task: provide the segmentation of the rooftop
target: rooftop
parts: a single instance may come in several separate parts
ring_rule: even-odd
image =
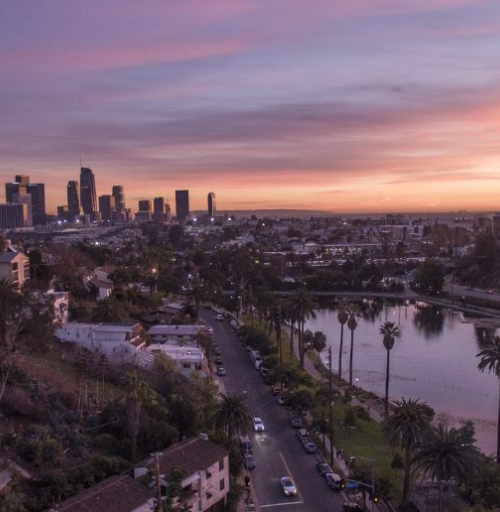
[[[97,484],[76,494],[50,510],[56,511],[73,512],[129,512],[144,504],[153,497],[153,492],[140,484],[138,481],[127,475],[117,475],[108,478]]]

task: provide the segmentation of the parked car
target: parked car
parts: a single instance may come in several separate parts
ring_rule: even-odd
[[[250,454],[245,454],[243,458],[243,462],[245,469],[251,470],[255,469],[256,466],[255,461],[252,455]]]
[[[305,438],[309,439],[309,432],[306,430],[308,429],[300,428],[301,429],[297,430],[296,434],[300,441],[301,441]]]
[[[215,363],[219,365],[223,364],[223,360],[221,356],[216,356],[215,359]]]
[[[278,395],[276,398],[276,402],[280,405],[285,405],[285,400],[282,396]]]
[[[315,444],[310,440],[306,438],[304,438],[303,442],[302,440],[302,445],[306,453],[312,454],[317,452],[317,448]]]
[[[294,496],[297,494],[297,490],[295,485],[294,482],[291,477],[287,476],[285,476],[281,478],[281,485],[283,492],[286,496]]]
[[[281,391],[279,387],[275,386],[271,388],[272,393],[276,396],[280,395],[281,393]]]
[[[292,416],[290,419],[290,425],[294,428],[302,428],[303,424],[302,420],[300,417],[296,416]]]
[[[326,473],[325,478],[327,483],[332,490],[341,490],[344,484],[344,481],[341,476],[335,473],[331,472],[327,474]]]
[[[265,429],[264,424],[261,418],[257,417],[254,417],[253,420],[253,427],[256,432],[264,432]]]
[[[218,314],[216,317],[216,318],[218,321],[222,321],[224,320],[224,316],[222,314]]]
[[[333,472],[330,466],[325,462],[318,462],[316,465],[316,467],[321,476],[326,477],[326,475]]]
[[[220,376],[225,376],[226,374],[226,373],[225,369],[221,366],[220,365],[217,369],[217,375]]]
[[[252,443],[248,435],[243,435],[245,436],[240,436],[239,440],[240,442],[240,449],[243,455],[243,456],[251,454],[253,454],[253,448]]]

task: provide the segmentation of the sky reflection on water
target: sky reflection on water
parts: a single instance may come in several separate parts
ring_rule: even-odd
[[[478,359],[476,355],[487,339],[497,333],[497,327],[481,328],[485,320],[465,318],[462,313],[422,303],[403,303],[399,305],[365,300],[362,304],[363,315],[357,319],[358,325],[354,333],[354,350],[353,379],[359,379],[359,386],[384,396],[386,355],[379,332],[380,327],[387,319],[399,326],[401,333],[391,353],[390,399],[418,398],[432,406],[436,412],[446,417],[451,425],[455,424],[461,419],[471,419],[475,422],[478,444],[488,453],[495,449],[497,408],[498,404],[498,381],[495,375],[481,372],[477,369]],[[333,304],[319,309],[316,319],[308,320],[307,329],[324,331],[333,352],[333,369],[338,368],[338,352],[340,340],[340,326]],[[346,324],[344,329],[343,378],[348,379],[350,334]]]

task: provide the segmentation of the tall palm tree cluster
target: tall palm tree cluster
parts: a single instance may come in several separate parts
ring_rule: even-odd
[[[482,460],[479,450],[474,446],[474,430],[471,423],[465,424],[460,428],[449,428],[440,423],[433,426],[434,412],[426,403],[411,399],[407,400],[403,399],[397,402],[393,413],[384,420],[383,427],[384,433],[394,450],[402,450],[404,459],[403,504],[409,503],[410,495],[410,485],[412,476],[428,477],[438,482],[440,491],[439,498],[439,511],[444,511],[444,488],[446,483],[454,482],[460,485],[467,485],[471,480],[471,476],[477,473]]]

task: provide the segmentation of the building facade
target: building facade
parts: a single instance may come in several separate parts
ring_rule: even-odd
[[[29,258],[24,254],[20,252],[7,251],[0,253],[0,277],[8,280],[15,284],[19,291],[25,283],[30,277],[30,265]]]
[[[28,208],[26,204],[15,203],[13,204],[0,204],[0,229],[12,229],[25,227],[27,223],[28,217]]]
[[[75,219],[81,215],[80,193],[79,188],[78,182],[75,180],[70,180],[67,185],[67,203],[69,219],[72,223]]]
[[[176,216],[178,221],[182,222],[186,220],[189,216],[190,212],[189,205],[189,190],[178,190],[175,192],[176,208]]]
[[[121,364],[133,361],[135,357],[138,353],[146,348],[146,343],[142,336],[143,330],[140,324],[129,325],[119,324],[99,324],[67,323],[55,331],[55,335],[63,342],[72,342],[93,352],[100,353],[106,355],[109,361],[114,363]]]
[[[100,195],[99,198],[99,211],[101,215],[102,222],[111,222],[112,220],[113,213],[115,209],[115,200],[114,196],[110,195]]]
[[[208,207],[208,216],[211,218],[215,217],[216,213],[216,202],[215,193],[211,192],[210,192],[207,197]]]
[[[97,195],[95,182],[95,178],[93,172],[90,168],[83,168],[82,166],[80,176],[80,196],[81,206],[84,214],[92,216],[97,212]]]

